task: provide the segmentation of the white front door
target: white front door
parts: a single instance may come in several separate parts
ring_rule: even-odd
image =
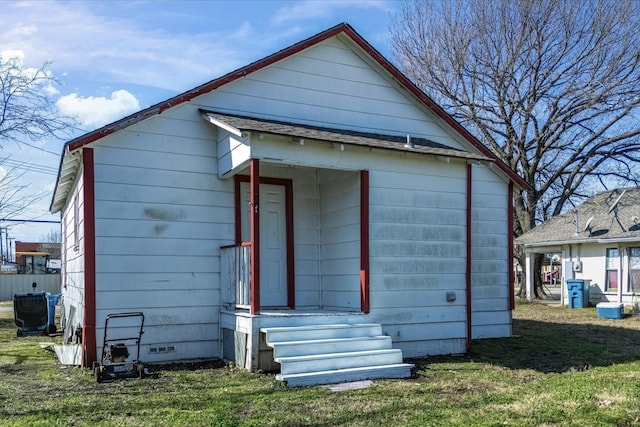
[[[261,307],[287,307],[287,267],[285,187],[280,185],[260,184],[260,303]],[[250,228],[249,213],[250,189],[248,183],[242,183],[242,238],[244,242],[250,240]]]

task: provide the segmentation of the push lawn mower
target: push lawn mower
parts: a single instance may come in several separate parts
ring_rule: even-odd
[[[113,380],[121,378],[144,378],[144,368],[140,360],[140,343],[143,332],[144,314],[140,312],[129,312],[127,313],[116,313],[107,315],[105,320],[103,346],[100,362],[93,362],[93,371],[96,381],[100,383],[106,380]],[[136,359],[130,360],[131,354],[128,347],[136,345]],[[133,334],[134,329],[137,335]]]

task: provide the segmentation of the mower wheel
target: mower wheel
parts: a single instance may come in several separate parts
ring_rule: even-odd
[[[94,377],[95,377],[97,383],[101,383],[103,379],[103,375],[101,370],[101,366],[96,362],[93,362],[92,368],[93,368]]]

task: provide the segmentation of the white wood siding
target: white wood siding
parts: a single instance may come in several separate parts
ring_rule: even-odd
[[[465,351],[466,325],[465,278],[466,182],[466,164],[459,163],[446,164],[425,156],[413,157],[387,156],[376,159],[370,172],[370,219],[371,319],[382,323],[386,334],[393,338],[395,346],[402,349],[405,357],[423,356],[429,354],[460,353]],[[456,300],[448,303],[446,292],[455,292]]]
[[[435,115],[409,97],[407,93],[399,91],[396,84],[382,77],[343,43],[334,38],[323,42],[295,55],[226,85],[214,92],[201,96],[191,101],[198,106],[234,114],[256,116],[277,120],[385,134],[406,135],[424,137],[457,148],[462,148],[461,138],[452,135],[440,122],[435,120]]]
[[[324,171],[320,175],[320,243],[322,304],[324,309],[353,311],[360,310],[360,298],[359,281],[360,259],[360,184],[359,172],[344,172]]]
[[[227,131],[220,129],[218,132],[217,145],[218,167],[218,174],[221,177],[238,167],[244,162],[251,158],[250,148],[248,138],[242,138]]]
[[[99,141],[94,147],[95,171],[97,340],[99,347],[102,342],[104,319],[109,312],[142,311],[145,315],[145,333],[142,340],[141,360],[149,362],[219,357],[220,263],[219,248],[234,242],[233,184],[230,180],[225,181],[217,179],[215,132],[188,106],[181,106]],[[173,346],[173,352],[150,352],[151,348]],[[194,114],[184,114],[184,109]]]
[[[73,330],[83,325],[84,301],[84,255],[85,251],[83,206],[84,202],[83,194],[84,186],[84,176],[82,170],[77,177],[73,192],[71,193],[67,203],[63,210],[61,230],[61,248],[62,266],[61,270],[62,292],[62,305],[64,312],[64,317],[70,324]],[[76,212],[74,208],[74,200],[77,200],[77,211],[80,215],[77,219],[77,230],[73,230]],[[73,307],[74,315],[70,316]],[[77,231],[78,235],[74,235]]]
[[[509,289],[508,282],[511,256],[508,252],[508,184],[502,180],[485,165],[473,165],[472,170],[473,181],[472,186],[472,252],[471,276],[472,286],[471,296],[472,318],[472,338],[506,337],[511,335],[511,316],[509,308]]]

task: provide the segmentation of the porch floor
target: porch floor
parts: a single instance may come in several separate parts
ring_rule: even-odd
[[[278,308],[270,308],[262,309],[258,314],[251,314],[249,309],[237,308],[235,309],[226,309],[222,311],[223,313],[230,314],[237,316],[248,317],[287,317],[324,316],[328,317],[337,316],[366,316],[366,314],[359,311],[325,310],[327,309],[300,309]]]

